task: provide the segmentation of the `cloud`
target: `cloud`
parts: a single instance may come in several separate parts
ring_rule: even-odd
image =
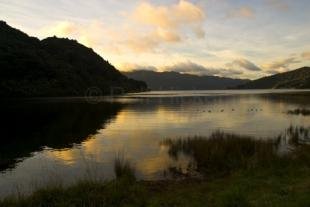
[[[175,64],[171,66],[167,66],[162,68],[161,71],[172,71],[189,74],[197,75],[201,76],[203,75],[207,75],[211,76],[211,75],[215,76],[230,77],[243,74],[243,72],[239,70],[228,69],[220,68],[212,68],[206,67],[202,65],[189,61],[185,62],[182,62]]]
[[[231,69],[219,68],[212,68],[206,67],[200,64],[189,61],[185,61],[187,62],[180,62],[173,65],[167,66],[157,67],[148,65],[148,66],[127,63],[122,65],[121,67],[123,71],[147,70],[150,70],[158,72],[168,72],[172,71],[181,73],[185,74],[189,74],[201,76],[211,76],[232,77],[238,77],[238,76],[243,74],[243,71]]]
[[[244,72],[240,70],[226,69],[220,69],[220,71],[218,75],[222,76],[223,77],[227,77],[232,78],[230,77],[235,77],[239,78],[239,74],[240,75],[244,74]]]
[[[133,63],[124,63],[120,65],[121,70],[124,71],[128,71],[143,70],[158,71],[158,69],[154,66],[146,65],[148,66],[144,65],[141,65]]]
[[[236,66],[241,68],[244,69],[251,71],[259,71],[263,70],[261,68],[257,66],[253,63],[246,59],[237,59],[230,63],[229,63],[225,65],[229,67],[234,67]]]
[[[302,58],[306,60],[310,60],[310,51],[306,51],[308,52],[303,52],[301,55]]]
[[[183,73],[199,75],[215,75],[219,72],[213,69],[206,68],[205,66],[194,63],[190,61],[186,61],[188,62],[182,62],[169,66],[163,68],[163,71],[173,71]]]
[[[87,24],[78,24],[74,22],[64,21],[57,22],[47,27],[41,29],[41,36],[55,36],[59,37],[76,39],[82,44],[86,46],[91,47],[105,51],[119,54],[128,51],[140,53],[144,52],[151,51],[159,45],[161,41],[158,38],[158,34],[153,33],[143,34],[145,33],[140,33],[132,28],[126,28],[121,26],[117,28],[112,27],[104,24],[97,20],[93,20]],[[168,34],[162,34],[162,36],[165,36],[166,40],[174,38]]]
[[[168,43],[170,44],[184,41],[188,32],[191,32],[196,38],[200,39],[204,38],[205,34],[203,27],[203,24],[206,18],[206,14],[202,8],[186,0],[180,0],[176,3],[171,5],[154,5],[148,2],[143,2],[137,5],[137,7],[133,10],[129,16],[133,26],[122,32],[122,33],[127,35],[117,44],[122,48],[127,47],[126,49],[139,53],[152,52],[163,44]],[[135,29],[139,27],[139,30]]]
[[[121,39],[121,44],[118,43],[119,47],[125,50],[129,49],[130,50],[137,53],[142,53],[152,51],[157,47],[158,47],[161,41],[157,38],[157,35],[152,34],[148,34],[142,35],[134,32],[130,32],[126,34],[126,39],[122,40]]]
[[[203,38],[205,34],[203,28],[203,23],[206,17],[206,15],[202,8],[188,1],[184,0],[180,0],[177,4],[161,6],[154,5],[147,2],[143,2],[138,5],[132,14],[133,19],[137,22],[152,28],[152,32],[157,34],[157,38],[164,40],[162,41],[173,42],[180,41],[182,37],[182,29],[189,29],[195,34],[197,38]]]
[[[274,61],[270,63],[263,64],[262,68],[266,69],[266,72],[271,73],[285,72],[289,70],[289,66],[292,64],[299,63],[301,62],[295,57],[289,57],[291,58],[282,59]]]
[[[255,17],[255,13],[254,9],[248,6],[244,6],[240,7],[236,9],[231,11],[228,15],[228,17],[233,18],[246,18],[248,19],[253,18]]]
[[[67,21],[58,21],[60,22],[56,22],[50,26],[41,28],[40,35],[45,37],[50,36],[55,36],[65,38],[71,38],[76,39],[82,44],[89,47],[93,47],[101,42],[101,35],[104,35],[105,31],[103,30],[104,26],[98,21],[92,21],[88,23],[90,24],[85,25],[81,25],[73,22]]]
[[[120,25],[103,24],[103,20],[92,20],[86,23],[77,24],[76,22],[68,21],[63,21],[57,22],[47,27],[42,28],[41,32],[41,36],[50,36],[55,35],[59,37],[68,37],[76,39],[87,46],[98,48],[102,46],[101,50],[118,53],[134,52],[138,53],[153,52],[163,44],[170,44],[182,42],[187,39],[188,34],[192,34],[196,39],[204,38],[205,34],[203,26],[206,16],[204,10],[199,6],[186,0],[180,0],[174,4],[166,5],[154,5],[148,2],[140,2],[132,11],[122,15],[122,17],[127,19]]]

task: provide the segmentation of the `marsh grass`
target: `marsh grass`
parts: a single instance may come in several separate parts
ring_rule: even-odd
[[[177,160],[181,152],[194,159],[191,166],[195,166],[197,171],[207,176],[224,176],[229,174],[238,170],[251,170],[259,168],[273,168],[275,169],[285,167],[301,161],[307,162],[310,160],[309,153],[309,146],[306,141],[309,141],[309,129],[301,127],[291,127],[286,131],[285,135],[267,139],[256,139],[250,136],[242,136],[233,134],[229,134],[218,131],[207,137],[192,137],[180,139],[166,139],[163,143],[169,147],[168,153],[173,158]],[[279,153],[283,139],[287,142],[289,151],[284,154]]]
[[[164,141],[165,144],[169,146],[169,153],[173,158],[178,159],[179,153],[183,153],[194,158],[195,163],[191,166],[196,166],[196,170],[206,175],[225,175],[237,169],[245,169],[254,168],[258,166],[270,166],[276,159],[280,159],[277,155],[276,151],[277,143],[272,140],[256,140],[251,137],[234,135],[232,134],[226,134],[221,132],[217,132],[208,137],[198,137],[174,140],[169,139]]]
[[[286,130],[285,135],[286,139],[287,139],[289,144],[293,146],[301,146],[306,145],[310,143],[310,128],[301,127],[297,127],[291,126]]]
[[[136,180],[135,173],[135,169],[129,161],[124,158],[124,155],[119,153],[116,157],[114,163],[114,169],[115,175],[117,179],[123,179],[123,178],[134,181]]]

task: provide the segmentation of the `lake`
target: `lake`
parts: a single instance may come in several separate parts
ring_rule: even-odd
[[[248,135],[258,139],[267,139],[276,137],[286,132],[291,126],[310,128],[310,116],[299,114],[289,114],[288,111],[298,109],[310,109],[310,91],[304,90],[222,90],[218,91],[172,91],[150,92],[112,97],[94,97],[41,99],[7,100],[1,102],[1,135],[0,158],[0,197],[12,194],[29,192],[46,185],[58,183],[70,184],[84,178],[101,179],[114,179],[114,161],[116,156],[123,156],[135,166],[137,177],[146,180],[167,179],[167,169],[172,166],[184,166],[189,162],[189,158],[185,156],[177,160],[169,156],[167,146],[163,144],[163,140],[195,136],[208,136],[217,131],[242,135]]]

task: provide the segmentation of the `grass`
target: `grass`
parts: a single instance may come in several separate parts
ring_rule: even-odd
[[[288,141],[291,146],[301,146],[306,145],[310,143],[310,130],[309,128],[301,127],[296,127],[290,126],[286,131],[285,135],[288,137]]]
[[[195,170],[209,176],[215,175],[217,176],[221,175],[224,176],[238,169],[245,169],[254,168],[260,166],[265,167],[274,164],[274,159],[280,159],[276,154],[276,147],[277,143],[273,140],[256,140],[251,137],[216,132],[207,138],[203,137],[197,137],[185,139],[173,140],[167,140],[163,143],[169,146],[169,154],[177,160],[180,152],[181,152],[194,158],[195,163],[190,166],[196,166]]]
[[[218,132],[208,137],[197,137],[185,139],[169,140],[163,141],[169,148],[170,155],[177,159],[181,152],[193,158],[195,170],[201,173],[203,177],[198,179],[190,177],[183,179],[147,182],[148,181],[137,181],[134,176],[135,172],[134,167],[120,155],[115,160],[115,168],[116,180],[101,182],[82,181],[70,187],[57,186],[39,190],[28,196],[6,198],[0,202],[0,206],[11,207],[46,206],[138,206],[162,207],[181,206],[240,207],[310,207],[310,146],[299,141],[296,146],[296,140],[289,142],[293,146],[285,154],[279,153],[281,140],[288,136],[267,140],[256,140],[251,137],[233,135]],[[287,132],[294,132],[292,137],[298,139],[297,132],[301,132],[303,140],[308,129],[291,128]]]
[[[129,180],[135,181],[136,180],[135,175],[135,170],[134,168],[128,160],[125,160],[124,155],[120,154],[118,154],[114,162],[114,171],[117,179],[124,178],[128,179]]]
[[[30,196],[10,199],[1,202],[0,206],[11,207],[21,206],[24,207],[33,206],[37,207],[42,206],[56,206],[60,207],[75,206],[148,206],[156,207],[169,206],[208,206],[213,207],[252,206],[259,207],[263,206],[282,207],[308,207],[310,204],[309,192],[310,193],[310,181],[309,170],[299,168],[295,171],[298,175],[291,171],[283,170],[287,173],[273,175],[269,171],[259,170],[254,174],[247,172],[241,172],[225,177],[219,179],[205,180],[192,180],[188,179],[179,181],[155,182],[135,182],[130,184],[126,181],[122,180],[116,180],[104,183],[94,183],[82,182],[68,188],[47,188],[36,192]]]

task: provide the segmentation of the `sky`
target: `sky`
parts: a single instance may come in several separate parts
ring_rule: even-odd
[[[310,0],[305,0],[0,0],[0,19],[5,21],[10,25],[23,31],[30,35],[43,39],[50,36],[65,37],[78,40],[82,44],[92,48],[105,59],[122,71],[140,70],[171,71],[201,75],[214,75],[228,77],[253,79],[310,65]]]

